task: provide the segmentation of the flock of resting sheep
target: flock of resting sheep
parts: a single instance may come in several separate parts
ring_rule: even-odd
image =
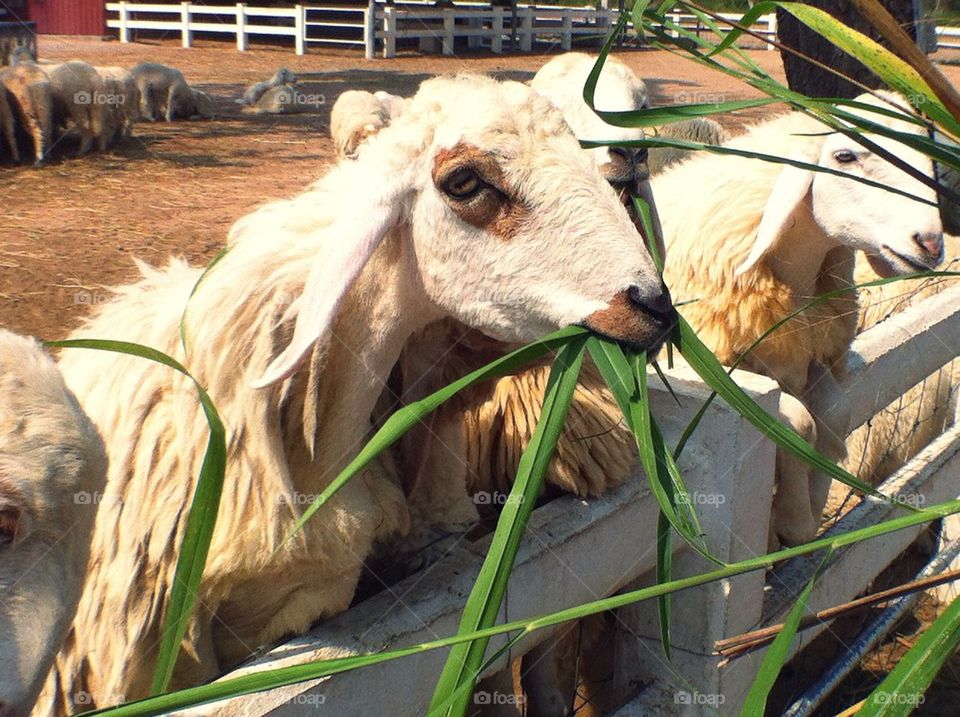
[[[576,139],[633,140],[643,132],[607,126],[582,102],[581,89],[595,58],[573,52],[553,59],[527,84],[468,74],[428,79],[411,98],[354,90],[339,96],[330,120],[338,161],[296,197],[267,204],[236,222],[226,237],[227,252],[208,272],[174,258],[164,267],[141,265],[142,277],[95,310],[73,336],[133,341],[157,348],[181,361],[211,396],[227,428],[228,460],[220,513],[198,599],[170,687],[180,688],[216,678],[257,650],[347,609],[370,556],[476,520],[475,492],[507,490],[538,413],[549,367],[542,363],[458,395],[341,490],[294,541],[283,543],[304,507],[298,495],[319,495],[387,411],[424,395],[515,347],[571,323],[655,353],[673,324],[673,301],[723,363],[732,363],[764,330],[816,295],[863,280],[931,269],[956,256],[956,245],[945,245],[937,207],[835,175],[731,156],[650,151],[651,179],[645,152],[618,147],[583,150]],[[68,349],[55,364],[32,340],[0,332],[0,714],[69,714],[147,695],[184,525],[206,444],[207,425],[192,383],[162,365],[115,353]],[[856,295],[846,293],[801,315],[750,353],[744,367],[776,379],[784,391],[780,416],[832,459],[844,459],[847,418],[841,404],[823,417],[807,409],[815,396],[837,391],[846,353],[857,331],[881,317],[858,313]],[[67,101],[82,79],[138,91],[140,112],[149,118],[202,115],[207,101],[176,74],[148,65],[116,73],[81,63],[42,66],[25,60],[0,75],[41,160],[55,126],[80,135],[82,149],[129,130],[128,114],[97,121]],[[730,139],[712,122],[699,120],[659,131],[797,159],[876,181],[931,201],[935,192],[861,145],[801,114],[788,112]],[[587,365],[548,482],[564,490],[591,497],[630,477],[636,449],[598,372]],[[811,539],[819,528],[830,481],[781,455],[770,543],[794,544]],[[599,81],[596,104],[602,110],[631,110],[649,105],[645,85],[624,63],[610,59]],[[667,257],[662,280],[625,203],[630,190],[657,200],[654,238]],[[545,684],[525,680],[528,714],[548,714],[548,704],[572,704],[573,681],[541,669]],[[871,139],[930,177],[931,160],[903,145],[875,135]],[[881,93],[860,100],[909,112],[902,98]],[[873,121],[917,134],[918,126],[885,114],[869,114]],[[251,89],[253,99],[296,78],[280,76]],[[95,511],[74,504],[78,491],[103,495]]]
[[[25,134],[31,144],[35,161],[42,164],[63,136],[75,137],[79,142],[78,155],[87,154],[95,145],[100,152],[132,134],[135,122],[142,119],[150,121],[213,117],[213,102],[209,96],[189,85],[180,71],[160,64],[143,62],[128,70],[121,67],[96,67],[80,60],[51,64],[38,64],[24,46],[14,50],[11,66],[0,70],[0,160],[6,155],[15,162],[21,162],[20,145]]]

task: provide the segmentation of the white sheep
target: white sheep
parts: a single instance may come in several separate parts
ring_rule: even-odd
[[[132,136],[133,126],[140,116],[140,100],[137,85],[132,73],[124,68],[112,66],[108,67],[99,66],[95,68],[103,80],[105,95],[104,135],[108,138],[105,144],[109,145],[118,140]]]
[[[645,135],[641,128],[615,127],[604,122],[583,100],[583,88],[598,58],[584,53],[567,53],[551,59],[539,70],[530,82],[531,86],[558,107],[579,138],[586,140],[629,141],[642,139]],[[610,112],[642,110],[649,107],[648,93],[644,82],[623,62],[611,55],[607,57],[596,85],[594,103],[597,110]],[[586,150],[611,183],[633,189],[646,188],[643,197],[648,203],[652,203],[649,193],[649,171],[643,150],[626,147],[598,147]]]
[[[32,139],[36,163],[42,163],[51,145],[53,128],[53,115],[51,93],[49,78],[41,68],[32,64],[21,64],[16,66],[0,70],[0,85],[5,91],[7,100],[14,115],[15,121]]]
[[[674,139],[712,145],[720,145],[731,139],[725,129],[717,121],[707,118],[695,118],[665,125],[655,128],[654,133],[656,137],[666,139]],[[648,158],[648,165],[651,175],[662,173],[669,167],[686,159],[697,151],[668,147],[650,147]]]
[[[78,150],[79,155],[89,153],[95,139],[100,150],[105,149],[108,138],[104,132],[105,106],[106,94],[103,80],[93,66],[83,61],[70,61],[44,67],[50,82],[50,92],[54,117],[54,124],[64,127],[80,136],[80,144]]]
[[[230,249],[208,274],[178,261],[121,290],[75,335],[141,341],[174,355],[206,386],[228,429],[228,469],[218,521],[195,613],[173,683],[174,687],[209,679],[258,648],[348,607],[365,557],[376,539],[404,530],[409,516],[397,479],[370,470],[347,484],[294,541],[282,544],[310,497],[319,494],[370,434],[373,409],[406,340],[427,324],[449,315],[504,342],[527,341],[568,323],[583,323],[613,337],[653,349],[662,339],[668,302],[655,268],[624,209],[586,157],[558,111],[525,85],[470,75],[426,81],[402,116],[369,143],[370,151],[341,163],[295,199],[271,204],[238,222],[230,232]],[[92,547],[91,572],[74,624],[43,698],[42,709],[65,712],[81,689],[100,707],[117,695],[132,699],[146,694],[182,530],[205,443],[206,425],[191,384],[162,366],[129,357],[77,351],[62,356],[61,368],[104,435],[111,466]],[[185,311],[186,350],[182,349],[179,326]]]
[[[249,87],[245,92],[241,100],[237,100],[238,103],[252,106],[258,103],[260,99],[268,90],[282,86],[292,86],[297,84],[298,80],[295,74],[285,68],[280,68],[273,76],[270,80],[259,82]]]
[[[97,500],[105,482],[106,460],[100,436],[64,383],[56,366],[34,341],[0,329],[0,713],[14,717],[28,714],[72,621],[83,585]]]
[[[691,301],[682,312],[705,342],[727,365],[738,359],[764,331],[815,296],[852,285],[855,249],[864,251],[876,268],[887,276],[934,267],[940,260],[943,246],[940,219],[935,207],[842,177],[745,158],[704,154],[685,161],[652,180],[660,207],[667,252],[665,279],[678,300]],[[750,353],[741,366],[776,379],[786,393],[785,417],[826,456],[835,459],[843,458],[847,418],[836,384],[842,376],[846,355],[856,329],[856,296],[852,293],[825,302],[795,318]],[[775,154],[873,180],[932,202],[935,192],[849,138],[798,112],[760,123],[725,145],[729,147]],[[816,533],[830,480],[810,473],[799,461],[784,454],[778,458],[778,485],[771,525],[779,539],[790,545],[808,540]],[[928,176],[932,174],[931,160],[913,149],[873,134],[869,138]],[[905,132],[920,133],[916,124],[863,111],[873,121]],[[824,396],[831,396],[835,409],[828,415],[810,416],[804,404],[827,406]],[[863,95],[862,102],[889,107],[880,99]]]
[[[282,84],[281,85],[269,88],[260,96],[252,106],[243,109],[256,114],[294,114],[308,111],[316,106],[315,95],[307,95],[294,86]]]
[[[132,68],[131,73],[135,80],[140,96],[140,113],[142,118],[152,122],[162,118],[169,122],[180,117],[188,119],[196,117],[203,119],[212,117],[214,112],[212,100],[208,95],[189,86],[181,72],[174,68],[157,63],[142,62]]]

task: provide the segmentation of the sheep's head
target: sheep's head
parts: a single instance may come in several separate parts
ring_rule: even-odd
[[[55,365],[34,342],[0,330],[0,714],[27,715],[72,620],[82,588],[97,500],[105,479],[106,459],[98,434],[64,384]]]
[[[293,85],[298,82],[298,78],[293,72],[286,68],[280,68],[275,74],[271,80],[271,82],[274,86],[282,84],[288,84]]]
[[[780,173],[760,224],[757,240],[748,259],[738,271],[742,273],[762,258],[794,220],[797,211],[809,212],[831,242],[865,252],[875,272],[884,277],[932,269],[941,261],[943,252],[942,226],[936,202],[936,192],[868,148],[837,131],[826,136],[819,148],[819,156],[804,159],[851,176],[865,178],[931,202],[929,204],[840,176],[788,166]],[[933,177],[933,166],[929,157],[895,140],[869,133],[867,138],[923,174]],[[914,123],[864,110],[855,110],[865,118],[904,133],[923,134],[923,128]],[[887,94],[884,102],[871,95],[860,95],[858,101],[902,112],[909,105],[901,98]]]
[[[401,116],[369,141],[356,160],[346,161],[317,185],[354,186],[364,206],[345,208],[350,214],[326,229],[352,239],[316,265],[303,291],[293,340],[258,384],[265,385],[291,374],[332,320],[337,305],[384,235],[399,225],[414,257],[417,284],[441,315],[448,315],[503,342],[529,341],[562,326],[579,323],[631,346],[653,350],[660,346],[674,319],[669,295],[627,212],[578,144],[559,111],[526,85],[473,76],[427,80]]]
[[[546,63],[530,82],[531,86],[560,109],[575,135],[582,140],[609,141],[634,141],[644,138],[643,129],[619,127],[607,124],[583,100],[583,88],[597,58],[583,53],[568,53],[559,56]],[[593,148],[585,150],[610,184],[620,193],[621,199],[633,214],[631,195],[636,193],[653,209],[654,239],[662,257],[664,252],[663,240],[649,179],[646,148],[611,146]],[[594,98],[596,109],[607,112],[625,112],[649,108],[648,96],[645,84],[627,65],[613,57],[607,57],[597,83]],[[638,218],[634,217],[638,230],[644,231]]]

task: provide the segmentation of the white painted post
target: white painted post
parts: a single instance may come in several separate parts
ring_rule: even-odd
[[[532,48],[533,34],[534,8],[528,6],[522,12],[522,17],[520,33],[520,49],[524,52],[530,52]]]
[[[305,22],[306,11],[304,6],[299,4],[295,6],[295,51],[296,55],[304,55],[305,50],[306,28],[306,20]]]
[[[384,41],[383,58],[393,58],[396,54],[396,41],[397,19],[395,7],[387,5],[384,9]]]
[[[181,2],[181,23],[182,47],[187,48],[191,48],[192,34],[190,27],[190,2]]]
[[[675,25],[679,26],[681,21],[680,13],[675,11],[676,12],[671,13],[671,20]],[[671,31],[673,37],[680,37],[679,29]]]
[[[492,28],[491,51],[495,54],[502,54],[504,23],[504,7],[492,7]]]
[[[247,50],[248,45],[247,40],[245,6],[243,3],[237,3],[236,8],[236,34],[237,50],[242,52]]]
[[[691,705],[668,713],[691,717],[709,714],[739,714],[741,706],[736,699],[744,697],[759,665],[760,653],[747,656],[721,667],[721,659],[714,654],[714,641],[752,629],[761,620],[765,575],[758,571],[672,595],[672,640],[674,648],[672,663],[667,665],[659,643],[659,623],[655,601],[634,604],[617,610],[617,632],[613,647],[616,670],[611,690],[611,699],[635,693],[638,686],[653,681],[666,687],[666,705]],[[691,487],[691,496],[713,555],[728,563],[766,553],[768,522],[773,493],[776,452],[774,444],[763,440],[750,423],[726,406],[702,423],[716,428],[715,443],[704,445],[711,465],[725,466],[724,481]],[[673,579],[678,579],[708,571],[711,564],[690,549],[673,555]],[[780,389],[769,379],[750,376],[754,398],[768,411],[776,415]],[[627,709],[616,715],[648,714]],[[674,545],[682,539],[674,534]],[[656,580],[650,574],[644,582]]]
[[[778,30],[776,13],[771,13],[766,16],[769,35],[770,39],[776,39]],[[777,48],[771,43],[767,43],[766,48],[768,51],[772,51]]]
[[[121,1],[119,4],[119,31],[120,41],[123,43],[129,43],[130,39],[130,33],[128,25],[129,17],[129,12],[126,1]]]
[[[469,15],[467,23],[469,33],[467,37],[468,49],[479,49],[482,38],[479,34],[473,34],[473,31],[482,29],[482,18],[475,15]]]
[[[569,14],[565,14],[562,19],[561,42],[561,46],[564,51],[569,51],[572,46],[572,16]]]
[[[365,59],[373,59],[375,55],[376,39],[376,5],[375,0],[369,0],[368,6],[364,11],[364,35]]]
[[[443,11],[443,27],[442,50],[442,55],[453,55],[454,43],[455,11],[451,8],[445,8]]]

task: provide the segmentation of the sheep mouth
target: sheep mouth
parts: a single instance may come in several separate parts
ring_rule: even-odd
[[[937,264],[932,258],[929,263],[923,261],[918,258],[909,256],[896,251],[887,245],[883,245],[879,255],[868,255],[871,265],[879,275],[884,272],[878,271],[873,259],[878,259],[889,268],[889,276],[918,272],[925,272],[934,268]]]
[[[608,308],[593,313],[580,324],[599,336],[613,341],[634,352],[646,351],[652,358],[660,349],[671,335],[677,324],[677,314],[673,308],[665,312],[657,311],[631,303],[624,291],[613,298]]]

